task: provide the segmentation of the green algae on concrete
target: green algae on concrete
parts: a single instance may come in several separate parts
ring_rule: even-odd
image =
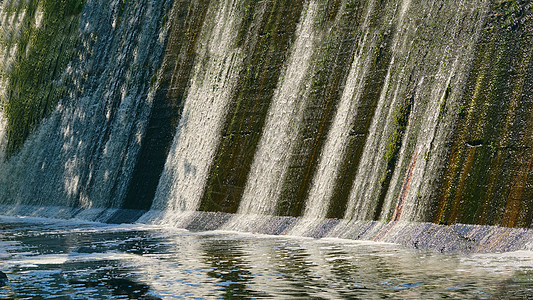
[[[395,109],[393,119],[394,117],[394,130],[389,138],[389,142],[385,151],[385,159],[387,167],[386,168],[385,176],[381,182],[381,187],[374,214],[374,220],[379,220],[381,215],[386,195],[389,189],[393,173],[395,170],[397,163],[398,155],[401,147],[404,142],[404,136],[409,120],[414,98],[411,96],[400,103]]]
[[[66,89],[62,85],[62,73],[75,54],[75,49],[79,35],[79,22],[84,0],[31,0],[29,1],[20,1],[9,9],[8,14],[19,14],[23,19],[21,32],[13,37],[3,41],[1,46],[6,48],[17,47],[14,65],[11,70],[7,72],[8,87],[6,99],[1,99],[4,112],[7,119],[7,155],[11,156],[20,148],[28,136],[38,125],[42,119],[49,115],[59,101],[65,94]]]
[[[531,163],[533,159],[530,149],[533,143],[531,130],[527,125],[531,123],[532,97],[531,90],[533,83],[531,76],[532,65],[533,27],[533,9],[528,1],[495,1],[492,6],[490,16],[477,48],[476,55],[468,84],[469,88],[464,96],[464,104],[458,113],[459,126],[455,134],[446,173],[442,184],[438,207],[435,213],[434,221],[438,223],[464,223],[527,227],[531,225],[533,189]]]

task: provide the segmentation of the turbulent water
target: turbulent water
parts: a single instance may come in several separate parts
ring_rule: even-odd
[[[331,239],[325,240],[238,234],[234,232],[208,232],[198,233],[161,227],[134,225],[106,225],[94,223],[60,222],[41,219],[19,219],[2,217],[0,264],[7,272],[9,282],[0,289],[0,297],[15,299],[220,299],[246,298],[343,299],[524,299],[533,292],[533,274],[532,253],[526,251],[501,254],[462,256],[427,253],[404,249],[395,245]]]
[[[533,120],[532,3],[520,0],[363,0],[172,1],[42,0],[15,1],[0,0],[0,213],[84,219],[108,222],[144,222],[186,227],[205,217],[214,216],[219,229],[260,232],[267,227],[278,233],[313,236],[317,232],[343,237],[358,238],[354,231],[378,239],[392,231],[383,225],[389,221],[416,222],[413,228],[435,228],[425,223],[492,225],[527,228],[533,221]],[[468,228],[470,234],[482,232],[484,242],[501,229]],[[527,234],[516,231],[522,240],[507,239],[499,248],[525,243]],[[456,235],[479,246],[480,240],[461,234]],[[361,224],[383,229],[366,234]],[[418,240],[412,229],[411,245]]]

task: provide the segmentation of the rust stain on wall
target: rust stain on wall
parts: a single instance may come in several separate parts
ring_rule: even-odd
[[[399,221],[404,207],[405,201],[407,197],[410,187],[413,175],[414,168],[417,162],[418,152],[415,152],[411,160],[408,170],[407,174],[405,175],[400,194],[399,194],[395,209],[392,217],[392,221]]]

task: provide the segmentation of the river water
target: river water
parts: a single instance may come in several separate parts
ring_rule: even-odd
[[[192,232],[178,229],[141,225],[115,225],[30,218],[0,217],[0,269],[7,274],[9,282],[0,289],[0,298],[5,299],[244,299],[263,298],[290,299],[526,299],[533,294],[533,253],[526,251],[498,254],[454,255],[419,251],[392,244],[330,239],[315,239],[295,237],[258,235],[229,232]]]

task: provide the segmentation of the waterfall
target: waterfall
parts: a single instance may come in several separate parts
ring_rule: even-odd
[[[353,118],[357,113],[357,104],[363,89],[363,80],[369,66],[369,49],[377,46],[367,46],[370,34],[368,30],[370,19],[370,15],[375,9],[374,1],[369,1],[368,7],[361,28],[363,32],[358,43],[360,49],[355,55],[336,114],[319,162],[317,172],[307,200],[304,217],[315,219],[322,218],[327,216],[335,182],[338,176],[339,168],[346,150],[346,145],[350,136],[350,131],[353,126]]]
[[[431,163],[435,163],[444,159],[439,146],[449,137],[441,135],[438,131],[445,127],[450,128],[455,121],[448,119],[443,114],[444,105],[452,107],[456,105],[454,95],[449,95],[450,84],[460,84],[448,82],[453,78],[459,81],[465,79],[455,75],[455,67],[467,65],[468,53],[477,39],[476,35],[464,36],[471,32],[477,32],[482,24],[479,20],[480,15],[467,6],[473,3],[461,2],[458,10],[449,16],[453,22],[465,22],[457,27],[464,31],[450,30],[436,40],[416,44],[408,38],[420,29],[405,21],[406,16],[419,15],[420,11],[410,12],[407,6],[403,6],[396,24],[398,32],[392,43],[393,56],[387,74],[386,84],[382,90],[357,173],[347,210],[346,219],[390,219],[396,207],[404,207],[409,211],[418,207],[419,195],[429,195],[417,189],[422,183],[435,180],[437,167],[433,165],[430,172],[423,175],[423,170],[431,155],[435,155]],[[404,142],[396,150],[396,155],[391,149],[391,138],[400,133],[397,128],[396,120],[399,116],[398,106],[405,105],[406,101],[411,108],[408,118],[415,121],[408,124],[400,131]],[[440,60],[426,67],[419,59],[426,57],[429,45],[435,53],[443,53],[430,59]],[[411,74],[420,74],[418,82],[409,82]],[[412,219],[425,220],[420,215],[416,217],[411,214]],[[438,19],[444,16],[427,12]],[[475,3],[475,7],[482,7],[483,3]],[[442,62],[441,57],[452,57]],[[405,206],[394,204],[405,201]],[[455,39],[463,42],[449,43]],[[402,187],[410,187],[402,192]],[[365,199],[377,199],[372,202]],[[426,8],[431,11],[431,5]]]
[[[458,223],[528,227],[533,220],[532,130],[533,61],[532,56],[533,6],[525,1],[467,0],[324,0],[208,1],[163,0],[138,2],[110,1],[59,1],[52,7],[37,1],[3,1],[0,5],[0,170],[0,213],[73,217],[112,222],[166,223],[178,227],[234,230],[312,236],[354,237],[357,230],[372,230],[375,240],[409,226],[402,222]]]
[[[427,217],[430,213],[426,209],[431,206],[431,191],[433,182],[437,181],[439,166],[446,159],[444,152],[446,140],[450,138],[447,133],[454,123],[450,116],[444,114],[445,107],[452,111],[459,106],[461,86],[466,79],[465,76],[469,58],[473,55],[475,44],[479,37],[471,32],[480,32],[483,25],[482,19],[487,10],[487,1],[472,2],[462,1],[457,3],[458,8],[454,14],[450,16],[451,29],[438,39],[443,43],[431,49],[444,57],[450,57],[444,61],[432,63],[433,67],[430,74],[436,75],[423,77],[417,92],[419,100],[415,98],[413,106],[413,119],[417,122],[407,127],[404,139],[411,142],[399,152],[398,166],[401,166],[402,172],[396,172],[391,180],[391,188],[387,194],[383,211],[390,211],[399,212],[402,220],[419,221],[431,221]],[[400,202],[403,207],[403,212],[393,208],[400,207]],[[388,218],[385,214],[381,218]]]

